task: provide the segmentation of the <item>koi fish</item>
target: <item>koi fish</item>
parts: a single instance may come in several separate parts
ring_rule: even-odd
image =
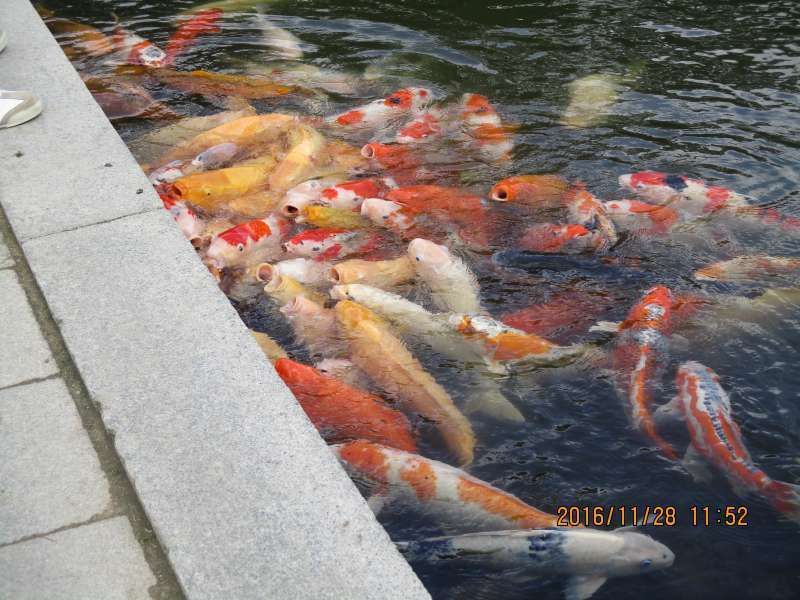
[[[322,192],[341,181],[341,178],[333,176],[316,179],[311,179],[304,182],[300,183],[287,191],[282,202],[281,211],[286,217],[295,217],[301,214],[305,207],[319,201],[322,197]]]
[[[385,144],[374,142],[364,145],[361,149],[361,155],[377,164],[383,169],[392,170],[412,169],[419,166],[422,162],[420,157],[414,153],[408,145],[396,144]]]
[[[374,224],[379,227],[390,229],[402,237],[407,237],[403,234],[415,227],[416,215],[399,203],[378,198],[367,198],[361,203],[360,214]]]
[[[648,536],[637,532],[630,526],[611,531],[604,531],[593,529],[543,529],[527,531],[495,531],[424,539],[397,543],[398,548],[410,562],[422,561],[435,563],[453,561],[477,562],[537,575],[560,575],[568,577],[565,590],[566,600],[587,600],[610,578],[645,574],[671,567],[675,557],[669,548]]]
[[[261,262],[277,256],[281,253],[280,241],[290,230],[290,225],[284,218],[277,214],[273,214],[263,219],[258,219],[237,225],[215,236],[212,240],[206,252],[206,259],[217,268],[230,268],[244,266],[248,264]]]
[[[289,277],[304,285],[315,286],[322,286],[328,283],[327,277],[331,267],[331,263],[321,262],[306,258],[295,258],[280,261],[274,264],[266,263],[259,264],[255,270],[255,278],[264,284],[271,280],[276,272],[280,275]]]
[[[299,60],[303,58],[304,53],[301,45],[302,41],[289,31],[274,24],[264,15],[259,13],[255,16],[262,31],[262,40],[265,46],[271,48],[276,57],[287,60]]]
[[[179,227],[184,236],[189,240],[195,239],[201,236],[205,228],[204,223],[187,203],[176,200],[169,195],[159,191],[159,195],[166,210],[168,210]]]
[[[330,228],[328,229],[313,229],[305,231],[296,235],[286,242],[285,247],[286,252],[292,255],[309,257],[319,261],[331,260],[348,256],[354,254],[368,252],[374,249],[379,241],[375,235]]]
[[[626,199],[603,202],[604,209],[617,227],[625,231],[638,231],[650,235],[666,235],[674,225],[680,221],[679,213],[674,208],[664,205],[651,204],[635,200]]]
[[[314,368],[285,358],[275,360],[275,370],[290,389],[311,421],[328,443],[337,443],[360,439],[409,452],[417,451],[408,421],[402,413],[387,406],[378,397],[321,373]]]
[[[199,12],[180,23],[169,39],[166,47],[164,65],[171,65],[177,57],[184,53],[187,49],[196,43],[196,38],[202,35],[219,33],[221,30],[217,23],[222,16],[223,12],[220,8],[212,8],[207,10]]]
[[[433,109],[429,109],[413,119],[399,130],[394,140],[399,144],[414,144],[430,140],[442,134],[444,130],[442,122],[443,115],[440,110]]]
[[[578,224],[571,224],[561,225],[549,223],[540,223],[527,228],[517,242],[517,246],[523,250],[546,253],[579,253],[597,251],[607,246],[608,240],[598,231],[591,231],[582,225]]]
[[[397,187],[395,182],[390,178],[368,178],[349,181],[337,184],[322,190],[319,201],[334,208],[346,210],[358,211],[366,198],[382,198],[391,189]]]
[[[319,228],[333,228],[351,230],[368,228],[372,226],[372,222],[363,217],[357,212],[345,209],[338,209],[330,206],[314,205],[304,207],[302,216],[295,220],[298,222],[308,223]]]
[[[561,366],[571,363],[586,353],[587,345],[559,346],[539,336],[515,329],[486,315],[468,315],[455,313],[449,316],[448,321],[451,327],[467,339],[480,344],[489,360],[515,365],[528,364],[538,366]]]
[[[484,356],[479,345],[470,342],[452,330],[444,321],[421,306],[396,294],[361,284],[335,285],[330,292],[332,298],[342,300],[347,299],[355,301],[376,313],[391,323],[400,334],[417,338],[444,356],[466,363],[472,368],[463,375],[466,380],[469,398],[464,404],[464,411],[468,414],[475,412],[481,412],[497,419],[514,422],[524,422],[524,416],[502,393],[499,387],[486,373],[489,362],[484,366]]]
[[[407,114],[420,112],[433,98],[432,92],[428,89],[416,87],[410,87],[398,90],[385,98],[376,100],[355,109],[327,118],[326,121],[334,125],[345,127],[379,127],[384,125],[388,122]]]
[[[85,57],[95,58],[111,54],[114,50],[114,42],[111,38],[92,26],[53,16],[50,12],[43,14],[41,7],[37,7],[41,17],[58,42],[67,57],[72,61]]]
[[[235,143],[229,142],[225,142],[211,147],[198,154],[190,163],[195,170],[206,171],[221,168],[230,163],[239,152],[239,148]]]
[[[608,114],[616,101],[619,94],[622,78],[616,75],[606,74],[593,74],[574,80],[568,85],[569,95],[569,102],[559,123],[570,128],[586,128],[600,125]]]
[[[800,259],[796,258],[757,255],[753,256],[740,256],[729,260],[717,262],[697,270],[693,276],[696,280],[709,281],[758,282],[769,279],[780,278],[787,276],[796,276],[800,271]]]
[[[651,171],[642,171],[637,173],[621,175],[619,179],[620,186],[631,191],[644,198],[658,204],[664,204],[677,200],[684,200],[676,207],[697,216],[712,213],[723,208],[745,207],[749,205],[747,197],[723,187],[707,185],[703,180],[689,178],[682,175]]]
[[[121,57],[120,62],[131,65],[141,65],[147,67],[160,67],[165,63],[167,56],[165,52],[157,46],[148,40],[124,28],[120,25],[117,25],[111,37],[112,42],[114,46],[115,53]]]
[[[280,358],[288,358],[288,357],[284,349],[275,341],[265,333],[251,330],[250,333],[267,359],[272,362]]]
[[[583,225],[590,229],[598,229],[607,241],[608,245],[612,246],[616,244],[618,240],[616,228],[606,211],[603,202],[586,189],[584,184],[576,184],[565,194],[564,201],[567,206],[567,211],[571,222]]]
[[[149,181],[154,185],[165,183],[171,183],[179,179],[185,175],[184,170],[185,165],[184,161],[176,160],[177,161],[172,161],[161,167],[151,172],[148,176]]]
[[[468,531],[490,531],[497,528],[534,529],[556,526],[557,517],[531,506],[514,496],[470,475],[462,470],[422,456],[360,440],[332,447],[333,451],[345,468],[352,474],[367,478],[383,488],[381,492],[388,500],[411,504],[429,513],[439,522],[450,528]]]
[[[416,274],[410,259],[406,256],[401,256],[395,259],[388,260],[370,261],[359,259],[352,259],[337,263],[329,270],[329,278],[332,283],[339,284],[361,283],[378,288],[386,288],[409,282],[415,278]]]
[[[511,135],[514,129],[503,124],[499,115],[486,97],[479,94],[470,93],[462,95],[459,114],[463,129],[470,146],[477,151],[481,157],[494,162],[508,159],[513,151],[513,141]]]
[[[563,205],[565,196],[570,188],[569,183],[562,177],[555,175],[523,175],[508,178],[500,181],[491,189],[490,198],[495,201],[502,202],[513,202],[543,208],[547,208]]]
[[[348,359],[325,359],[313,365],[319,372],[357,388],[369,388],[370,382],[367,376]]]
[[[189,201],[202,208],[213,212],[225,208],[230,208],[231,203],[262,188],[267,184],[271,167],[275,165],[272,157],[266,156],[260,162],[254,161],[222,169],[188,174],[170,184],[172,193],[182,200]]]
[[[308,349],[310,355],[316,360],[323,358],[341,358],[347,356],[346,344],[339,332],[336,317],[333,310],[323,307],[324,297],[320,295],[309,297],[305,294],[299,294],[287,302],[279,309],[291,326],[296,339]]]
[[[280,306],[283,307],[299,296],[305,297],[322,308],[326,300],[325,296],[308,288],[290,276],[281,274],[278,270],[271,271],[271,277],[263,289],[264,293]]]
[[[399,399],[424,418],[433,422],[441,434],[447,446],[460,464],[469,464],[473,460],[475,437],[469,422],[457,408],[447,393],[422,366],[399,339],[395,337],[386,323],[366,308],[350,300],[342,300],[335,305],[335,312],[340,329],[346,338],[351,352],[351,360],[377,384],[391,396]]]
[[[662,438],[656,429],[652,411],[654,383],[665,362],[667,339],[671,326],[673,298],[669,289],[663,286],[655,286],[646,292],[639,302],[631,309],[627,317],[620,326],[620,332],[616,347],[613,353],[613,366],[617,379],[617,387],[627,400],[629,407],[629,413],[633,426],[656,444],[664,455],[673,460],[677,460],[677,456],[672,446]]]
[[[451,254],[448,248],[421,238],[415,238],[408,246],[407,253],[418,275],[431,289],[433,301],[441,310],[465,313],[481,313],[482,309],[479,296],[479,289],[476,277],[461,259]]]
[[[686,362],[679,368],[676,380],[678,391],[675,401],[686,423],[691,440],[684,462],[691,474],[699,478],[707,478],[700,460],[709,463],[723,474],[737,493],[759,495],[767,499],[777,511],[795,521],[800,522],[800,486],[774,480],[755,465],[742,439],[740,430],[733,418],[729,396],[720,385],[718,375],[711,369],[697,362]]]

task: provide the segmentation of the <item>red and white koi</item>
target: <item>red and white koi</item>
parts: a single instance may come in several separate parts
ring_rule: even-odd
[[[549,253],[580,253],[597,251],[609,245],[607,239],[598,231],[591,231],[580,224],[565,224],[539,223],[526,229],[516,244],[520,249],[534,252]]]
[[[363,201],[360,210],[360,214],[364,217],[368,219],[377,226],[393,230],[398,233],[401,233],[408,230],[414,226],[414,214],[399,203],[378,198],[368,198]]]
[[[417,87],[399,89],[385,98],[376,100],[362,106],[325,119],[331,124],[343,127],[379,127],[385,125],[393,120],[411,113],[418,113],[433,100],[433,94],[429,89]]]
[[[673,298],[669,289],[663,286],[656,286],[646,292],[644,296],[631,310],[626,319],[619,327],[620,333],[613,354],[613,366],[617,381],[618,389],[628,402],[629,413],[633,426],[651,439],[668,458],[676,460],[677,456],[672,446],[662,438],[657,431],[652,411],[653,399],[653,386],[665,361],[667,341],[667,337],[671,329]]]
[[[170,162],[155,170],[149,173],[148,178],[150,182],[154,185],[165,183],[171,183],[184,176],[185,162],[180,160],[176,160]]]
[[[205,223],[201,220],[188,203],[177,200],[164,193],[158,193],[161,199],[165,209],[168,210],[184,235],[189,241],[200,237],[205,229]]]
[[[325,177],[327,178],[314,179],[308,180],[295,186],[287,191],[281,204],[281,213],[288,217],[296,217],[302,214],[303,208],[320,200],[323,190],[327,189],[341,182],[342,178],[338,177]]]
[[[676,379],[678,394],[675,400],[685,420],[691,440],[684,463],[693,474],[702,476],[702,471],[697,469],[697,459],[702,458],[721,472],[739,494],[755,494],[764,497],[780,513],[795,521],[800,522],[800,486],[774,480],[755,465],[743,441],[740,429],[733,419],[730,398],[720,384],[718,375],[711,369],[697,362],[687,362],[680,366]]]
[[[401,128],[395,137],[395,141],[400,144],[414,144],[428,141],[441,135],[445,130],[443,121],[444,115],[440,110],[434,109],[430,109],[417,116]]]
[[[664,204],[678,201],[677,208],[696,216],[712,213],[723,208],[745,207],[749,205],[747,197],[723,187],[715,186],[710,186],[703,180],[690,178],[682,175],[651,171],[644,171],[635,173],[622,175],[619,179],[620,186],[646,199],[659,204]]]
[[[470,145],[485,159],[495,161],[509,159],[514,146],[512,136],[513,128],[504,125],[499,115],[486,97],[479,94],[469,93],[463,95],[460,103],[458,115],[461,121],[463,130]]]
[[[636,200],[626,199],[610,201],[603,203],[606,212],[618,228],[627,231],[636,231],[650,235],[664,235],[669,232],[672,227],[680,221],[679,213],[674,208],[664,205],[652,204]]]
[[[444,526],[469,531],[490,531],[496,529],[536,529],[556,526],[556,517],[529,505],[518,498],[470,475],[462,470],[425,457],[362,440],[331,447],[333,451],[349,472],[368,478],[379,486],[378,498],[405,502],[424,510]]]
[[[606,239],[609,245],[613,246],[617,243],[618,237],[615,225],[607,213],[603,202],[586,189],[583,184],[575,184],[566,194],[564,198],[570,221],[583,225],[590,229],[598,229]]]
[[[291,228],[289,222],[278,214],[273,214],[263,219],[258,219],[237,225],[215,236],[211,241],[206,253],[206,257],[211,264],[220,269],[245,266],[274,258],[280,255],[281,251],[280,243],[283,237],[288,234]]]
[[[307,230],[296,235],[286,242],[285,249],[288,254],[307,257],[319,261],[327,261],[342,258],[356,254],[370,252],[377,247],[379,240],[377,234],[358,231],[349,231],[341,229],[325,228]]]
[[[398,187],[391,177],[370,178],[348,181],[326,188],[321,192],[319,202],[337,209],[358,211],[366,198],[381,198],[391,189]]]
[[[115,50],[115,54],[120,57],[121,62],[127,64],[148,66],[149,67],[159,67],[164,65],[167,58],[166,53],[156,45],[142,37],[124,28],[120,25],[117,25],[111,37]]]

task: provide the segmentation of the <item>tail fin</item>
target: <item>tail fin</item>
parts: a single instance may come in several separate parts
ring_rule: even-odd
[[[464,412],[468,415],[474,412],[479,412],[498,420],[520,423],[525,421],[525,417],[502,393],[498,386],[492,381],[482,377],[482,381],[476,385],[468,394],[468,399],[464,407]]]
[[[775,509],[783,515],[792,520],[800,524],[800,485],[787,483],[780,481],[772,481],[765,489],[765,495]]]

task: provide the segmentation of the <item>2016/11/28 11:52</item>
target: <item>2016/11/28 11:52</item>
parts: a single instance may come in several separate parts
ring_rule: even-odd
[[[612,526],[621,527],[634,526],[673,527],[679,525],[678,508],[674,506],[612,506],[607,507],[599,506],[560,506],[557,510],[557,526],[562,527],[608,527]],[[689,524],[695,527],[726,526],[748,526],[748,510],[747,506],[732,506],[718,507],[693,505],[689,509]]]

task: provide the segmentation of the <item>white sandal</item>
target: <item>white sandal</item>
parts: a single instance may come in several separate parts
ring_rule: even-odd
[[[0,128],[7,128],[22,124],[34,118],[40,114],[42,110],[42,103],[40,99],[29,92],[21,91],[12,91],[0,90]]]

